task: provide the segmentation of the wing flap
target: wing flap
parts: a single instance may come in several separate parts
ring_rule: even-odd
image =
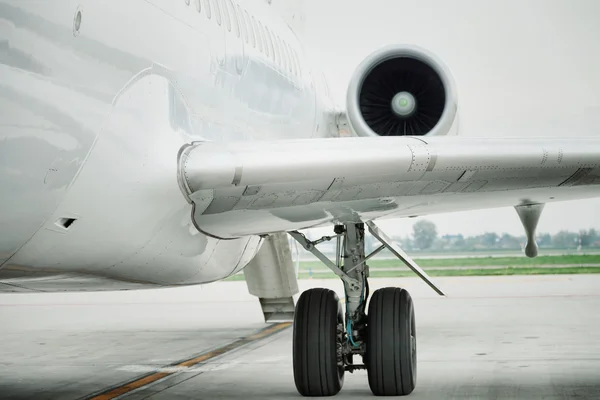
[[[409,137],[382,137],[234,142],[205,142],[191,144],[180,152],[180,182],[184,193],[194,205],[194,221],[199,229],[214,236],[226,238],[305,228],[333,222],[365,221],[388,216],[400,217],[462,210],[594,197],[600,196],[600,140],[595,138],[567,139],[480,139],[460,137],[413,138]]]

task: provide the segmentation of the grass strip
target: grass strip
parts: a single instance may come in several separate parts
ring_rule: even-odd
[[[422,268],[433,267],[465,267],[498,266],[502,267],[511,266],[525,266],[554,265],[600,264],[600,255],[559,255],[557,256],[539,256],[532,259],[525,257],[474,257],[456,258],[440,259],[414,258]],[[396,267],[403,264],[400,260],[394,259],[373,259],[368,261],[368,264],[371,269]],[[327,268],[319,261],[301,261],[299,268],[300,272],[311,269],[320,269]]]

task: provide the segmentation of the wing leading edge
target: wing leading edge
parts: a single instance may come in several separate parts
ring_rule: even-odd
[[[184,147],[179,154],[179,182],[184,194],[194,206],[192,217],[198,229],[212,236],[227,238],[308,228],[334,222],[351,222],[366,221],[384,217],[403,217],[465,210],[600,197],[600,138],[537,139],[445,137],[394,137],[360,138],[346,138],[266,141],[198,142]]]

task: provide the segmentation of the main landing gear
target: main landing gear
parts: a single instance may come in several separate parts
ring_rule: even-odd
[[[367,369],[370,390],[376,395],[385,396],[408,395],[415,389],[417,375],[415,314],[412,298],[406,289],[392,287],[375,290],[371,296],[368,281],[369,272],[366,261],[386,247],[438,293],[444,295],[433,283],[423,270],[394,243],[372,222],[367,222],[368,229],[382,244],[370,254],[365,256],[365,223],[338,225],[334,228],[335,236],[327,236],[313,242],[297,231],[289,233],[305,248],[316,256],[343,280],[345,295],[345,314],[337,294],[333,290],[318,288],[308,290],[302,293],[296,306],[293,333],[293,359],[294,379],[298,392],[305,396],[331,396],[338,393],[343,385],[345,371],[352,372],[359,369]],[[315,245],[335,238],[337,242],[335,263],[317,249]],[[354,356],[360,356],[363,364],[354,364]]]

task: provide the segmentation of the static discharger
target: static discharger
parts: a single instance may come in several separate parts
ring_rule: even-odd
[[[546,204],[523,204],[525,205],[514,206],[524,227],[527,240],[525,251],[526,256],[530,258],[535,258],[538,254],[538,247],[535,238],[536,229],[543,209]]]

